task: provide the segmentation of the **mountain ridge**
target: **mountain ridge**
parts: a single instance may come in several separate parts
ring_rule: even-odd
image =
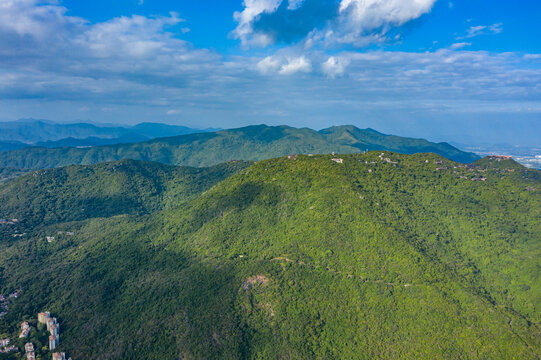
[[[0,153],[0,167],[29,168],[49,168],[74,164],[87,165],[105,161],[114,161],[128,158],[137,160],[154,161],[175,165],[200,166],[209,166],[231,160],[246,160],[253,161],[283,156],[288,154],[305,153],[359,153],[368,150],[385,150],[406,153],[433,152],[461,162],[470,162],[480,159],[476,154],[463,152],[445,143],[435,144],[422,139],[405,138],[391,135],[385,135],[369,130],[365,131],[354,127],[335,127],[318,131],[307,128],[299,129],[287,126],[254,125],[241,128],[160,138],[138,143],[94,147],[87,149],[64,148],[58,149],[30,148]]]

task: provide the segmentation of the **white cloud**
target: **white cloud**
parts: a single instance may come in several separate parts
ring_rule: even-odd
[[[298,73],[308,73],[312,71],[312,61],[305,56],[283,55],[277,54],[275,55],[266,57],[256,63],[256,69],[262,74],[272,74],[277,73],[283,75],[292,75]]]
[[[473,44],[470,42],[458,42],[460,43],[455,43],[450,46],[450,49],[457,50],[457,49],[461,49],[465,47],[471,46]]]
[[[394,26],[399,26],[424,14],[429,12],[436,0],[342,0],[339,9],[341,15],[345,17],[348,24],[354,32],[359,33],[369,30],[377,29],[382,27],[387,28]]]
[[[243,45],[256,45],[265,46],[270,44],[272,40],[268,35],[262,34],[253,34],[253,22],[258,16],[264,13],[271,13],[275,11],[283,0],[244,0],[244,10],[241,12],[234,12],[234,18],[238,23],[237,28],[233,31],[233,35],[237,38],[240,39]]]
[[[276,71],[280,68],[281,64],[281,61],[276,57],[272,56],[268,56],[262,60],[257,63],[257,68],[260,72],[264,74]]]
[[[304,1],[305,0],[289,0],[288,3],[288,8],[289,10],[293,10],[297,9],[301,6]]]
[[[489,25],[489,29],[492,33],[497,34],[501,33],[503,30],[503,23],[496,23],[498,24],[494,24],[490,26]]]
[[[177,115],[181,113],[181,111],[175,109],[171,109],[167,111],[166,114],[169,115]]]
[[[167,26],[175,25],[183,21],[174,13],[169,17],[151,18],[135,15],[131,17],[119,17],[103,23],[99,23],[93,26],[76,38],[76,42],[87,48],[97,57],[122,57],[126,56],[140,58],[155,56],[159,52],[167,52],[168,43],[177,43],[176,46],[182,46],[182,41],[174,39],[163,33],[163,29]]]
[[[541,54],[525,54],[524,57],[525,60],[537,60],[541,59]]]
[[[374,42],[387,41],[386,35],[392,28],[401,26],[410,21],[430,12],[436,0],[340,0],[334,9],[331,2],[324,0],[315,0],[309,1],[289,0],[286,10],[280,6],[285,0],[244,0],[244,11],[233,14],[238,23],[237,27],[233,32],[234,37],[240,39],[244,46],[266,46],[279,39],[286,41],[291,41],[297,37],[291,36],[292,31],[297,32],[309,48],[319,43],[323,43],[329,46],[342,43],[358,46],[364,46]],[[274,26],[267,21],[262,29],[257,27],[264,16],[274,16]],[[293,29],[291,23],[301,24]]]
[[[321,69],[324,74],[330,78],[334,78],[338,76],[342,76],[344,73],[349,61],[345,59],[339,57],[331,56],[326,61],[321,64]]]
[[[503,30],[503,23],[495,23],[497,24],[489,25],[490,26],[482,25],[472,26],[467,29],[466,31],[466,35],[458,37],[457,36],[457,40],[475,37],[480,35],[491,34],[498,34],[502,32]]]
[[[68,27],[82,25],[86,21],[76,17],[66,16],[67,9],[57,4],[59,2],[52,0],[48,1],[30,0],[0,0],[0,31],[15,34],[19,36],[31,36],[40,39],[44,39],[58,36],[58,30],[63,30]]]
[[[296,57],[287,59],[287,63],[281,66],[279,73],[283,75],[291,75],[300,72],[307,73],[311,71],[312,69],[311,61],[304,56],[299,56],[301,57]]]

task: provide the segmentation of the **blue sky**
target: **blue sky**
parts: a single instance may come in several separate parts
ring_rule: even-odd
[[[113,123],[162,122],[199,127],[234,127],[257,123],[284,124],[322,128],[337,124],[351,124],[396,134],[470,143],[479,142],[540,145],[541,127],[541,28],[538,24],[541,2],[533,0],[515,1],[464,0],[460,1],[414,0],[229,0],[222,1],[110,0],[80,1],[0,0],[0,121],[29,117],[66,121],[84,120]]]

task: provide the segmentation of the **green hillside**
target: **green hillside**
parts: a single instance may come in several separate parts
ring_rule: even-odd
[[[89,166],[71,166],[57,169],[39,170],[13,180],[0,187],[0,218],[16,218],[25,225],[45,225],[61,222],[81,220],[96,217],[108,217],[121,214],[146,214],[187,200],[210,188],[218,182],[249,166],[249,162],[228,162],[208,168],[179,167],[131,160],[123,160],[116,162],[105,163]]]
[[[385,150],[405,153],[432,152],[459,162],[468,163],[478,159],[477,155],[461,151],[445,143],[432,143],[424,140],[385,135],[372,130],[361,130],[351,126],[343,126],[317,131],[306,128],[299,129],[285,126],[272,127],[261,125],[208,133],[203,133],[156,139],[150,141],[128,144],[121,144],[88,148],[27,148],[8,152],[0,153],[0,167],[29,168],[50,168],[77,164],[88,165],[102,162],[129,159],[160,162],[166,164],[200,167],[213,165],[230,160],[261,160],[293,154],[328,153],[357,153],[369,150]]]
[[[387,152],[371,152],[366,154],[301,156],[260,161],[184,203],[150,215],[127,215],[56,224],[13,241],[4,227],[5,241],[0,241],[0,286],[3,293],[19,287],[24,291],[0,324],[0,336],[15,334],[20,321],[46,309],[56,314],[62,324],[61,348],[75,359],[377,359],[537,359],[541,353],[541,278],[541,181],[537,170],[523,171],[503,166],[462,165],[433,154],[402,155]],[[42,235],[70,229],[76,234],[47,244]]]

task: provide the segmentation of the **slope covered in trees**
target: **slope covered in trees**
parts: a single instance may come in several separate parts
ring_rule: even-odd
[[[0,324],[0,333],[13,334],[21,320],[47,308],[58,315],[63,325],[62,348],[75,358],[119,359],[206,358],[291,358],[306,359],[329,358],[355,359],[390,358],[419,359],[538,358],[541,352],[539,259],[541,254],[541,183],[538,171],[504,166],[465,166],[432,154],[405,155],[373,152],[364,155],[302,156],[261,161],[232,176],[191,200],[150,215],[126,215],[51,225],[14,241],[3,227],[4,240],[0,241],[0,281],[4,292],[21,286],[23,293]],[[76,234],[50,244],[42,240],[44,234],[69,230]]]
[[[203,133],[156,139],[149,141],[130,144],[121,144],[88,148],[62,148],[50,149],[35,147],[0,153],[0,167],[8,167],[34,169],[39,168],[49,168],[77,164],[87,165],[107,161],[130,159],[161,162],[167,164],[193,166],[197,167],[208,166],[231,160],[262,160],[291,154],[330,153],[357,153],[369,150],[386,150],[409,154],[423,152],[432,152],[460,162],[468,163],[478,159],[475,154],[463,152],[445,143],[434,143],[424,140],[385,135],[370,129],[361,130],[351,126],[341,126],[318,131],[306,128],[298,129],[285,126],[272,127],[260,125],[208,133]]]
[[[130,160],[119,161],[88,166],[77,165],[61,168],[35,171],[0,186],[0,218],[15,218],[27,225],[47,225],[60,222],[80,220],[96,217],[108,217],[121,214],[146,214],[174,204],[179,204],[208,189],[220,181],[250,165],[250,162],[229,162],[206,168],[178,167],[155,163]]]

